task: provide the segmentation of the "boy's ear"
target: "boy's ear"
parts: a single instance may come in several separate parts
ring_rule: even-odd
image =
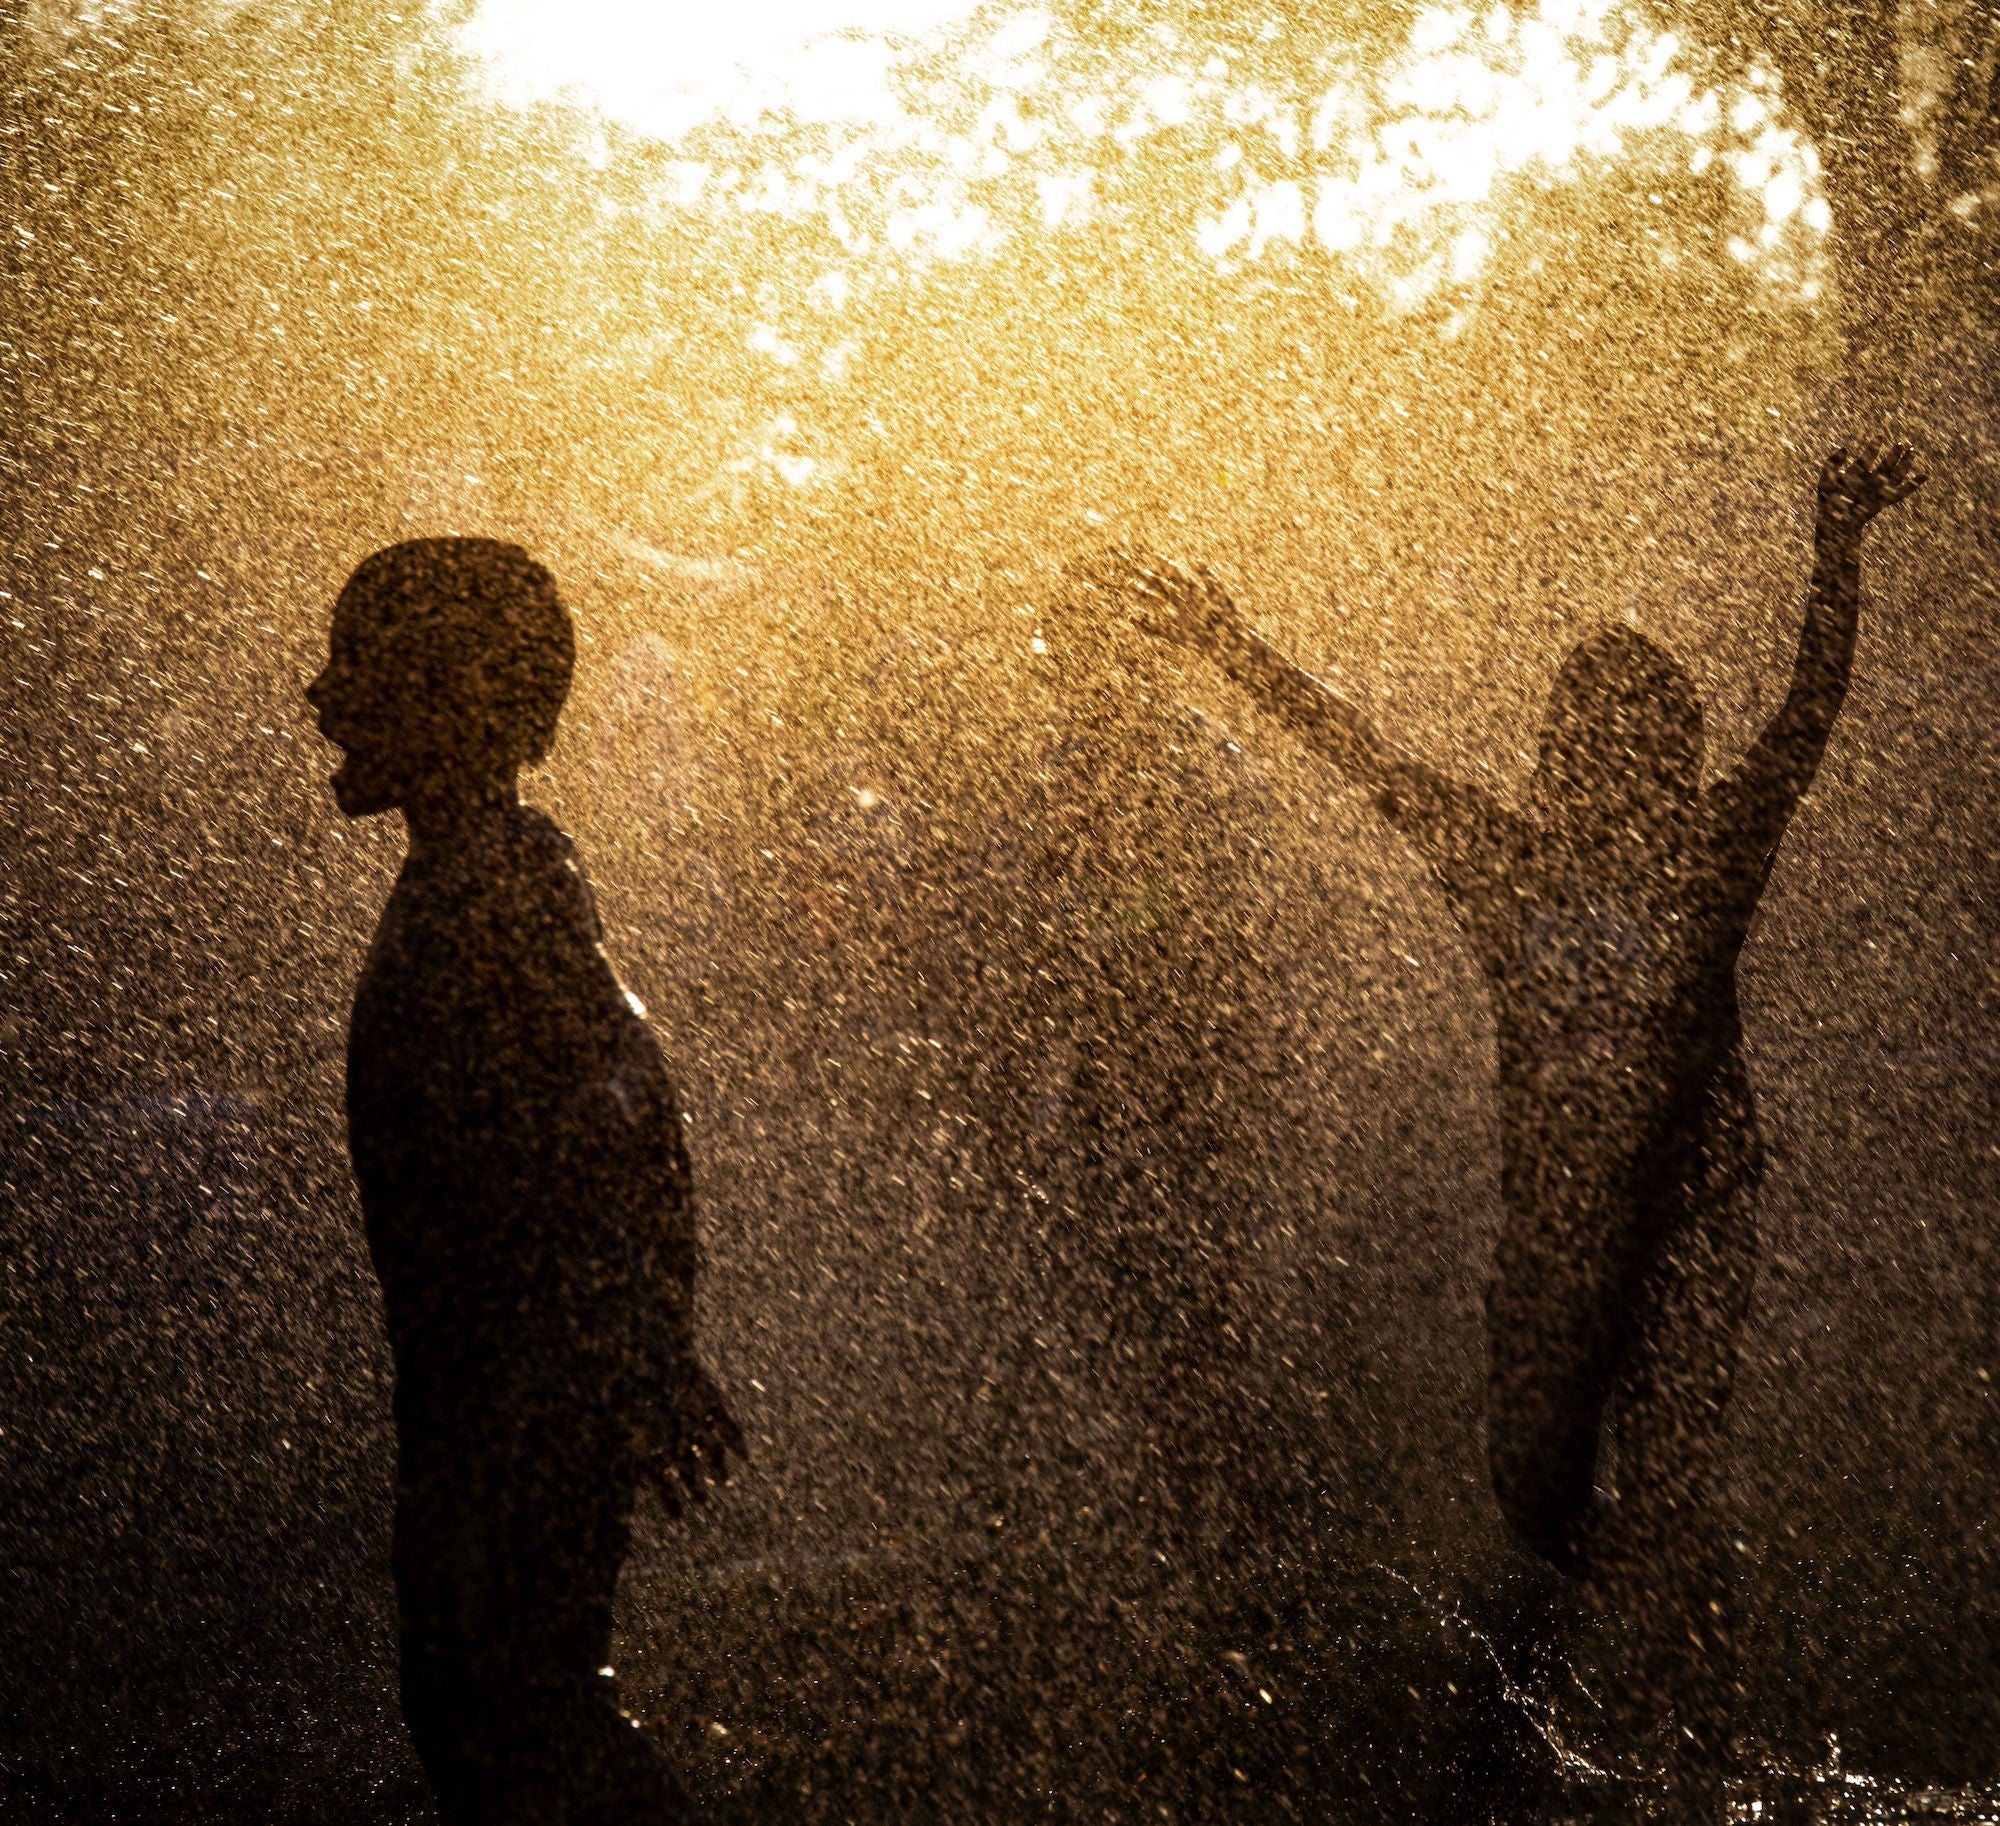
[[[487,655],[472,656],[458,671],[456,682],[457,707],[467,736],[482,749],[497,754],[511,749],[507,709],[497,688],[498,682]]]
[[[508,766],[532,766],[550,744],[538,743],[539,731],[530,729],[515,693],[515,683],[505,663],[496,663],[493,655],[482,653],[471,657],[459,671],[455,683],[456,709],[463,742],[496,763]]]

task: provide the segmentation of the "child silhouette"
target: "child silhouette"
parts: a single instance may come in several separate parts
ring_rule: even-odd
[[[572,672],[574,640],[551,576],[516,547],[478,539],[433,539],[397,545],[364,561],[337,601],[328,664],[306,692],[325,736],[345,752],[333,788],[347,817],[402,811],[411,844],[357,986],[349,1043],[347,1102],[351,1150],[394,1354],[398,1456],[394,1547],[405,1715],[445,1823],[680,1820],[687,1808],[671,1772],[617,1706],[609,1662],[613,1601],[638,1479],[649,1475],[675,1511],[743,1448],[739,1432],[693,1352],[695,1242],[689,1166],[679,1111],[655,1041],[606,960],[590,891],[568,838],[517,797],[516,774],[551,745]]]
[[[1786,700],[1735,770],[1702,791],[1702,707],[1681,668],[1635,630],[1601,630],[1568,656],[1552,691],[1526,807],[1518,812],[1394,749],[1357,711],[1250,632],[1211,574],[1155,565],[1130,576],[1142,626],[1200,649],[1361,786],[1429,863],[1491,988],[1495,1013],[1506,1220],[1488,1296],[1488,1451],[1495,1496],[1522,1542],[1555,1566],[1590,1583],[1639,1626],[1626,1703],[1650,1731],[1676,1718],[1686,1759],[1721,1768],[1733,1678],[1724,1536],[1711,1488],[1757,1256],[1752,1199],[1764,1162],[1742,1052],[1735,968],[1783,831],[1813,776],[1848,687],[1859,609],[1859,546],[1869,521],[1920,486],[1910,450],[1899,445],[1880,457],[1835,450],[1822,470],[1806,622]],[[1608,1414],[1616,1447],[1616,1500],[1595,1489]]]

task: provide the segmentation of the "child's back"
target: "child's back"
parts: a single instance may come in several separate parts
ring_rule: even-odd
[[[1659,1180],[1664,1156],[1698,1145],[1729,1146],[1754,1173],[1757,1150],[1742,1057],[1734,967],[1755,905],[1742,905],[1702,839],[1693,840],[1667,893],[1571,874],[1530,833],[1514,872],[1518,909],[1509,945],[1480,959],[1492,990],[1507,1202],[1516,1209],[1550,1195],[1530,1190],[1557,1181],[1600,1196],[1626,1197]]]

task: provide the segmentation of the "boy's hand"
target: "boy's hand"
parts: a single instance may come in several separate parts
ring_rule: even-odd
[[[1127,561],[1124,570],[1126,586],[1135,595],[1134,619],[1144,632],[1211,654],[1219,652],[1241,633],[1241,622],[1233,603],[1209,566],[1199,565],[1191,572],[1167,560],[1148,562]]]
[[[1915,468],[1915,452],[1906,444],[1896,443],[1880,454],[1871,447],[1852,455],[1845,447],[1836,448],[1825,461],[1817,489],[1817,537],[1843,546],[1858,541],[1866,526],[1881,512],[1907,498],[1921,486],[1926,476]]]
[[[731,1455],[740,1460],[748,1457],[745,1438],[715,1383],[701,1364],[690,1356],[668,1373],[638,1425],[641,1479],[652,1482],[670,1516],[681,1517],[685,1504],[706,1502],[709,1484],[729,1482]]]

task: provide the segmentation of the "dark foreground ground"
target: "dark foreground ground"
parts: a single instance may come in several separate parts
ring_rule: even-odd
[[[1501,1575],[1484,1593],[1448,1598],[1440,1587],[1383,1566],[1290,1562],[1252,1594],[1213,1593],[1200,1615],[1159,1594],[1087,1599],[1086,1570],[1116,1590],[1116,1569],[1039,1562],[1036,1544],[948,1542],[943,1552],[893,1551],[828,1567],[735,1566],[667,1591],[642,1563],[628,1580],[627,1699],[680,1763],[715,1826],[776,1822],[1418,1822],[1635,1822],[1655,1817],[1649,1783],[1612,1774],[1578,1683],[1538,1676],[1524,1647],[1550,1596],[1535,1580]],[[152,1639],[147,1659],[64,1668],[62,1684],[15,1689],[0,1744],[0,1817],[8,1820],[358,1822],[416,1826],[430,1817],[402,1740],[383,1654],[388,1620],[377,1602],[363,1604],[350,1634],[328,1634],[329,1604],[282,1616],[193,1614],[176,1653]],[[1803,1763],[1753,1731],[1733,1817],[1766,1822],[2000,1821],[2000,1791],[1929,1785],[1849,1767],[1837,1740]],[[125,1593],[77,1593],[114,1642]]]
[[[1340,1505],[1272,1527],[1256,1564],[1198,1584],[1111,1538],[1054,1540],[1015,1520],[949,1527],[818,1514],[832,1477],[805,1484],[797,1529],[751,1519],[789,1469],[782,1439],[696,1527],[671,1529],[646,1512],[626,1583],[619,1654],[629,1705],[681,1766],[716,1826],[1059,1822],[1611,1822],[1647,1818],[1648,1786],[1615,1775],[1596,1733],[1588,1683],[1537,1659],[1533,1645],[1569,1629],[1556,1585],[1495,1547],[1449,1553],[1364,1543]],[[353,1254],[304,1249],[265,1105],[221,1096],[34,1108],[9,1131],[0,1367],[0,1822],[416,1823],[429,1817],[397,1714],[387,1569],[386,1372],[364,1269]],[[2000,1818],[1977,1605],[1939,1600],[1927,1622],[1907,1605],[1885,1547],[1871,1576],[1827,1559],[1789,1523],[1746,1524],[1750,1646],[1739,1818],[1782,1822]],[[792,1457],[870,1456],[836,1402]],[[733,1367],[731,1384],[755,1392],[754,1359]]]

